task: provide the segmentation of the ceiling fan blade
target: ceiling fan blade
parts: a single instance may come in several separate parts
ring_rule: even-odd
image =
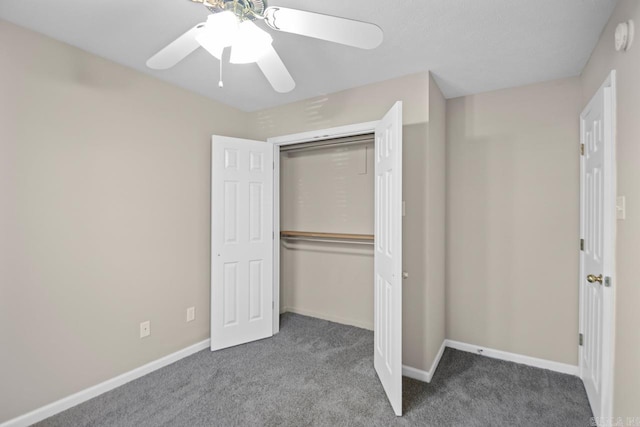
[[[374,24],[294,9],[273,6],[267,8],[264,13],[266,23],[273,29],[329,41],[363,49],[372,49],[377,47],[383,42],[383,32],[381,28]]]
[[[276,92],[285,93],[292,91],[296,86],[295,82],[281,59],[273,47],[274,46],[270,46],[266,54],[261,57],[257,62],[259,67]]]
[[[151,57],[146,63],[147,67],[158,70],[162,70],[171,68],[198,48],[200,45],[196,39],[196,37],[205,24],[202,23],[195,26],[183,34],[164,48]]]

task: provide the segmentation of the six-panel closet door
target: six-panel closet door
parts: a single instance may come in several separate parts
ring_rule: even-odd
[[[374,284],[374,366],[396,415],[402,415],[402,103],[398,101],[379,123],[375,131],[375,217]]]
[[[216,350],[272,336],[273,304],[273,146],[264,142],[217,136],[212,136],[211,263],[211,349]]]

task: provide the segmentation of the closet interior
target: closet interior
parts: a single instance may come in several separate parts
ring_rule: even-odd
[[[374,288],[374,135],[369,134],[357,136],[284,146],[280,150],[280,311],[296,313],[373,330]]]

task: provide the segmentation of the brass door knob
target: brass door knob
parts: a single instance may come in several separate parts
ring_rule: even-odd
[[[603,281],[603,275],[596,276],[591,274],[587,276],[587,280],[589,283],[593,283],[597,282],[602,285]]]

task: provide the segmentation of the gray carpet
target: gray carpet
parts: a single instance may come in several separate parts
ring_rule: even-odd
[[[272,338],[213,353],[205,350],[37,424],[43,426],[398,426],[589,426],[591,414],[584,389],[578,378],[458,351],[447,348],[431,385],[404,378],[404,417],[395,417],[373,369],[373,332],[294,314],[284,314],[281,321],[281,332]]]

